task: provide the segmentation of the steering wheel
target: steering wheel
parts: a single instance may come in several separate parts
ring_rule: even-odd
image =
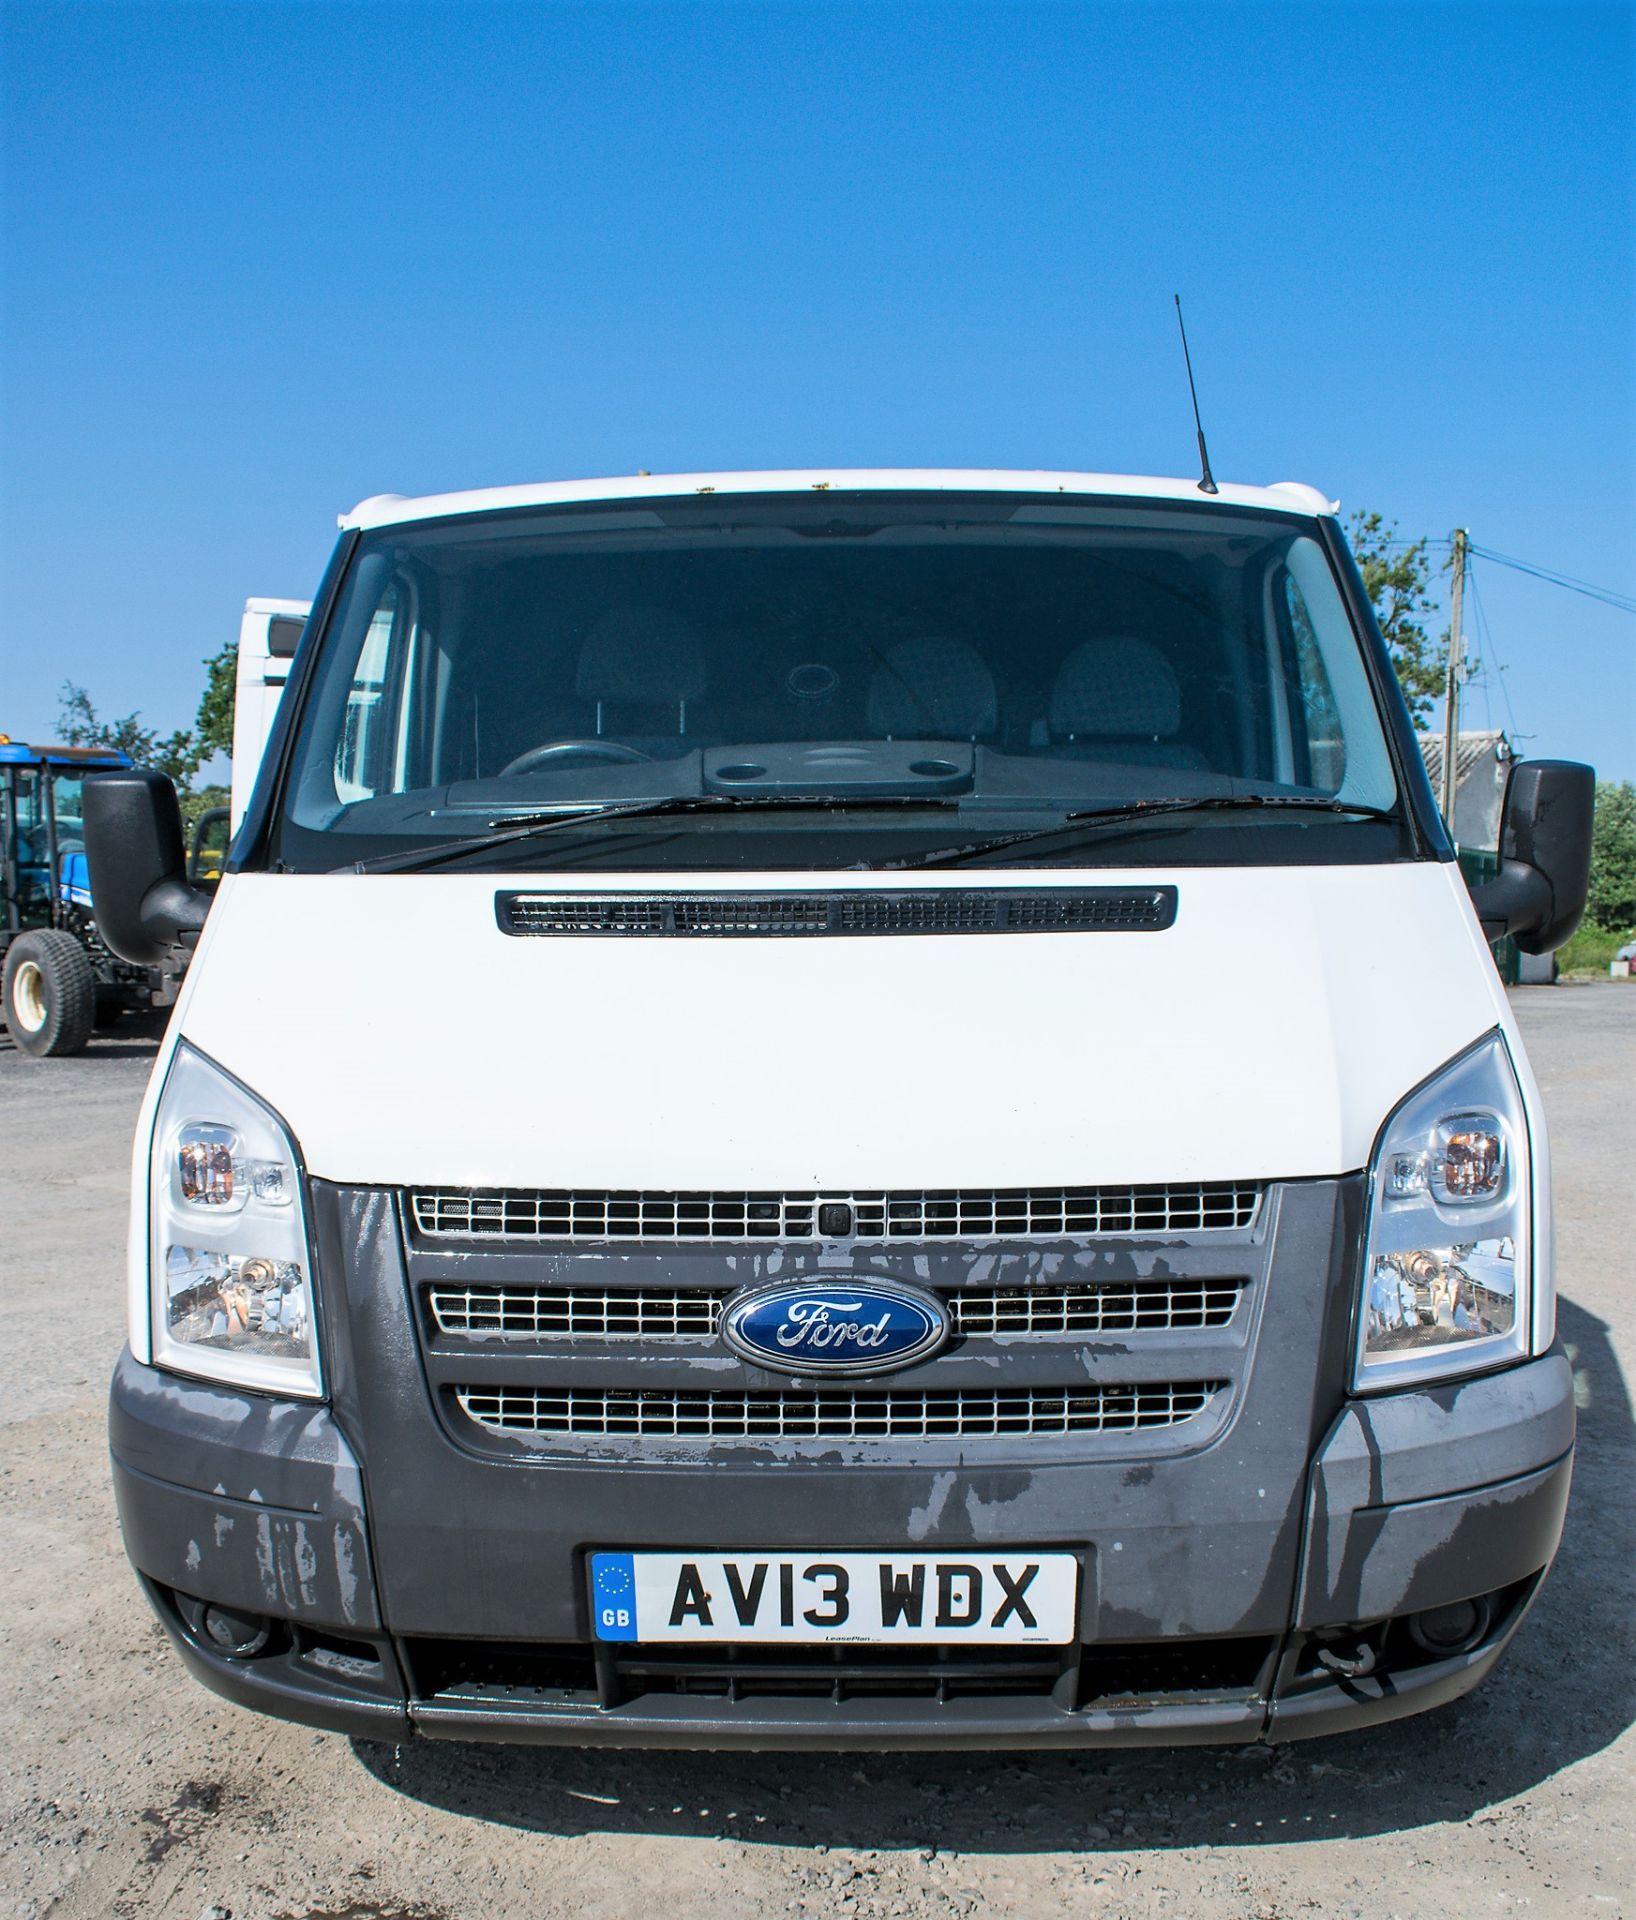
[[[554,760],[580,756],[586,756],[622,763],[645,763],[653,761],[652,755],[618,741],[594,738],[547,742],[526,751],[501,768],[498,777],[504,778],[530,772]]]

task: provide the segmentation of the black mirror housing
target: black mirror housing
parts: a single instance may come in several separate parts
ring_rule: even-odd
[[[163,965],[181,947],[190,946],[203,926],[212,896],[189,882],[179,803],[172,781],[160,774],[146,770],[121,769],[86,776],[82,796],[86,852],[95,922],[102,939],[120,957],[136,965]]]
[[[1562,946],[1578,927],[1587,902],[1595,797],[1595,770],[1578,762],[1524,761],[1515,766],[1506,795],[1500,835],[1500,872],[1496,878],[1472,886],[1472,898],[1486,937],[1495,940],[1509,933],[1524,954],[1545,954]]]
[[[194,821],[188,849],[187,876],[192,885],[212,888],[216,885],[230,842],[230,837],[225,830],[230,820],[230,809],[224,805],[204,810]],[[213,852],[207,842],[214,829],[224,828],[220,847]],[[214,856],[216,873],[205,872],[206,862]]]

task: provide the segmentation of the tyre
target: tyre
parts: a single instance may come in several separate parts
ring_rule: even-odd
[[[96,978],[83,946],[71,935],[57,931],[38,931],[22,935],[12,942],[5,956],[3,979],[4,1018],[15,1043],[23,1052],[36,1056],[59,1056],[82,1051],[90,1037],[96,1014]]]

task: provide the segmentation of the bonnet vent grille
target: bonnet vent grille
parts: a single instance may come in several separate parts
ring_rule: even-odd
[[[1149,888],[1088,888],[1033,890],[944,889],[704,893],[502,892],[495,897],[500,930],[514,936],[710,937],[1163,931],[1175,923],[1177,889],[1164,886]]]

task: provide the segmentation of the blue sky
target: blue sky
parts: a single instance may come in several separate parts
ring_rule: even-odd
[[[1486,546],[1636,594],[1633,8],[1627,5],[1235,4],[690,4],[41,4],[8,0],[3,17],[3,327],[0,381],[0,731],[50,736],[64,677],[166,729],[192,720],[204,657],[233,635],[247,593],[309,595],[334,537],[334,514],[362,496],[622,471],[796,465],[1008,465],[1187,473],[1194,447],[1169,295],[1183,292],[1217,475],[1254,482],[1297,477],[1436,537],[1462,522]],[[1528,747],[1636,778],[1636,618],[1486,564],[1478,569],[1485,663],[1467,718],[1515,726]]]

